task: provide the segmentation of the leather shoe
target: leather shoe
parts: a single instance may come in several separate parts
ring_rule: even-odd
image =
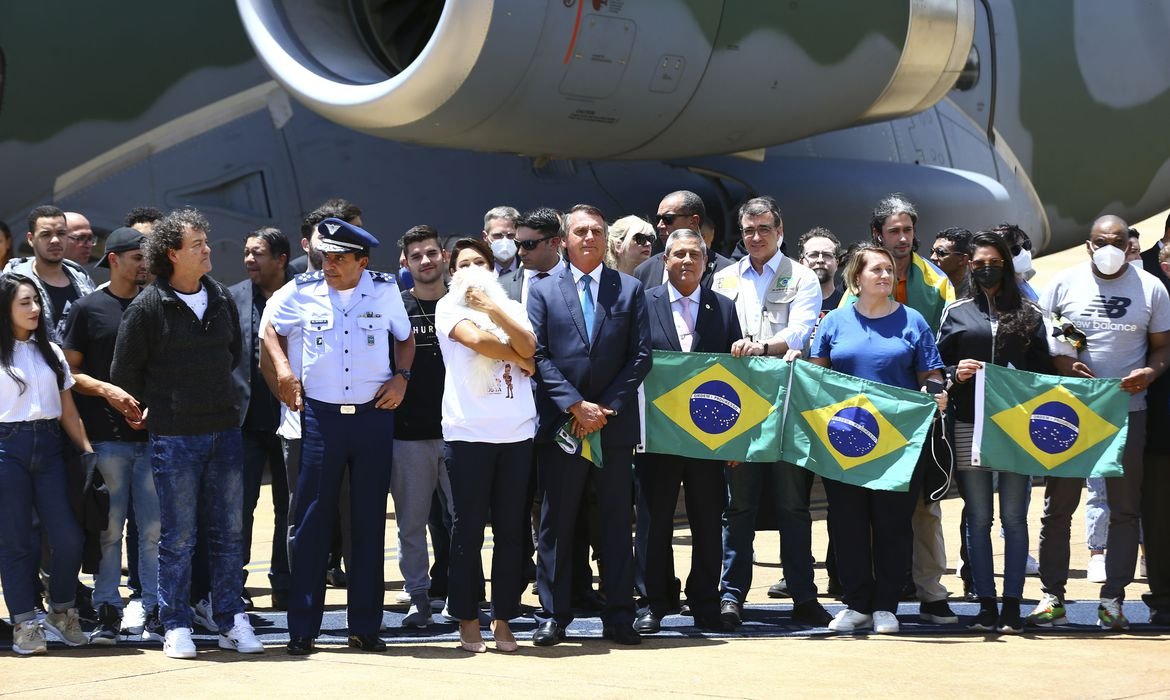
[[[638,616],[633,624],[633,629],[640,634],[654,634],[660,632],[661,628],[661,618],[651,611],[647,610]]]
[[[732,629],[738,628],[742,621],[742,617],[741,606],[737,602],[729,600],[723,600],[720,606],[720,617],[726,625]]]
[[[784,598],[791,597],[787,586],[786,579],[782,578],[767,589],[767,596],[770,598]]]
[[[315,652],[315,642],[313,638],[309,637],[291,637],[286,647],[287,654],[295,656],[306,655],[311,654]]]
[[[606,622],[603,626],[602,638],[613,641],[618,644],[627,645],[640,645],[642,640],[640,633],[631,626],[627,625],[611,625]]]
[[[326,571],[326,581],[329,586],[336,588],[347,588],[348,584],[348,575],[341,567],[334,567]]]
[[[359,635],[349,635],[348,640],[348,646],[362,651],[371,652],[382,652],[386,650],[386,643],[382,641],[378,635],[370,634],[363,634]]]
[[[792,616],[793,621],[811,627],[826,627],[833,618],[821,604],[816,599],[807,601],[793,605]]]
[[[554,620],[547,620],[539,625],[532,635],[532,643],[536,646],[552,646],[560,642],[565,640],[566,636],[565,630]]]

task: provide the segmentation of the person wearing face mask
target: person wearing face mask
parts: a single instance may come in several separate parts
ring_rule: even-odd
[[[1002,223],[993,229],[994,233],[1003,237],[1008,244],[1016,274],[1016,279],[1022,295],[1029,300],[1035,302],[1039,300],[1039,294],[1028,282],[1036,273],[1032,260],[1032,244],[1030,238],[1018,225],[1010,223]]]
[[[971,630],[1019,633],[1024,629],[1020,611],[1028,551],[1027,515],[1031,477],[997,469],[995,465],[974,466],[970,460],[975,408],[974,376],[986,362],[1044,374],[1055,372],[1047,343],[1048,332],[1041,309],[1023,297],[1013,281],[1015,272],[1006,240],[990,231],[981,231],[971,239],[969,268],[972,285],[966,295],[945,309],[940,325],[938,348],[952,383],[948,390],[955,413],[954,434],[957,472],[964,504],[964,538],[975,591],[980,603],[980,613],[967,625]],[[992,522],[996,476],[998,480],[1001,522],[1005,533],[1005,553],[1002,610],[997,609],[990,530]]]
[[[517,266],[516,221],[520,218],[520,214],[515,208],[508,206],[498,206],[489,210],[484,217],[484,227],[482,233],[483,240],[490,246],[497,275],[502,278],[514,274]]]
[[[1110,509],[1105,582],[1101,589],[1098,619],[1100,627],[1122,631],[1130,625],[1122,610],[1126,586],[1132,581],[1138,557],[1139,521],[1147,421],[1146,390],[1170,362],[1170,295],[1154,276],[1125,264],[1128,224],[1117,216],[1106,215],[1094,221],[1086,246],[1091,262],[1065,270],[1047,289],[1040,305],[1047,313],[1068,320],[1085,338],[1078,349],[1051,337],[1050,344],[1058,371],[1069,376],[1119,378],[1119,388],[1131,395],[1126,444],[1122,460],[1124,476],[1106,479],[1106,492]],[[1028,621],[1046,627],[1066,623],[1064,597],[1069,568],[1069,542],[1071,518],[1079,503],[1083,479],[1049,478],[1046,483],[1039,556],[1043,596]]]

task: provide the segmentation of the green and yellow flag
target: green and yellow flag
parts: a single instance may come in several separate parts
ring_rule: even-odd
[[[774,462],[780,457],[779,431],[785,390],[791,365],[777,358],[750,357],[738,358],[723,354],[654,350],[653,368],[644,382],[645,412],[643,423],[645,434],[644,447],[646,452],[678,455],[694,458],[748,462]]]
[[[1087,477],[1119,477],[1124,473],[1121,462],[1127,435],[1129,395],[1120,389],[1118,379],[1090,379],[1038,374],[986,364],[976,376],[976,409],[971,461],[986,468],[1024,474],[1082,478]]]
[[[876,383],[817,366],[809,362],[795,362],[789,391],[782,450],[785,461],[804,467],[826,478],[878,490],[907,491],[936,407],[933,397],[921,392]]]

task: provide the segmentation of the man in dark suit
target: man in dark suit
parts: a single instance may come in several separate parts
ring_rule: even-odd
[[[258,502],[265,465],[270,468],[274,517],[269,576],[272,592],[272,608],[286,610],[289,581],[289,564],[286,543],[289,498],[281,442],[276,433],[280,416],[280,404],[270,391],[261,374],[259,364],[259,338],[260,320],[269,298],[287,282],[290,245],[285,235],[276,228],[262,228],[249,234],[244,243],[244,263],[249,277],[229,288],[237,309],[243,346],[243,358],[233,371],[233,382],[240,400],[240,422],[242,433],[244,472],[244,508],[242,533],[243,567],[249,562],[255,508]],[[246,583],[245,570],[242,575]]]
[[[608,596],[603,612],[603,637],[624,644],[640,644],[640,636],[633,628],[633,561],[630,539],[632,455],[640,434],[635,391],[651,368],[649,324],[641,285],[634,279],[602,265],[607,239],[606,219],[596,207],[578,204],[567,213],[564,224],[569,265],[529,291],[528,310],[537,337],[538,421],[536,444],[542,500],[537,582],[544,613],[532,641],[537,646],[550,646],[564,639],[571,614],[571,561],[564,554],[573,540],[581,494],[590,473],[595,483],[599,503],[602,546],[602,585]],[[578,439],[600,430],[603,467],[598,469],[579,455],[567,454],[553,439],[568,419]]]
[[[702,286],[709,288],[714,273],[730,265],[733,261],[710,249],[714,238],[714,229],[710,227],[704,229],[703,224],[708,222],[704,202],[695,192],[681,190],[666,195],[660,203],[655,222],[658,239],[656,249],[660,251],[671,233],[676,230],[702,231],[705,245],[709,250],[702,274]],[[657,252],[634,269],[634,275],[647,290],[663,284],[666,278],[664,252]]]
[[[510,298],[521,303],[527,304],[529,287],[536,281],[549,277],[562,261],[561,252],[564,239],[561,230],[561,213],[549,208],[539,208],[525,213],[515,220],[517,253],[520,263],[513,272],[499,276],[499,282]]]
[[[634,469],[637,487],[636,576],[643,606],[633,627],[641,634],[660,632],[661,619],[669,612],[678,596],[671,545],[674,514],[681,483],[685,483],[686,509],[693,539],[692,562],[685,590],[697,627],[722,631],[730,628],[720,619],[721,521],[726,495],[722,462],[650,453],[639,455]],[[707,257],[706,245],[699,234],[686,228],[670,233],[665,251],[668,282],[646,292],[652,347],[660,350],[730,353],[731,345],[743,337],[733,301],[699,285]]]

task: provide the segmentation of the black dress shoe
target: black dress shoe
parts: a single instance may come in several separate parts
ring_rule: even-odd
[[[348,646],[362,651],[371,652],[382,652],[386,650],[386,646],[385,642],[381,640],[379,636],[374,634],[363,634],[361,635],[349,635],[348,640]]]
[[[693,616],[693,612],[691,607],[689,603],[683,602],[680,606],[679,611],[679,615],[684,616]]]
[[[742,621],[741,607],[736,601],[725,600],[720,603],[720,617],[726,625],[732,629],[738,628]]]
[[[811,627],[826,627],[833,618],[818,601],[814,599],[793,605],[792,616],[793,621]]]
[[[306,655],[314,653],[315,649],[315,642],[313,638],[309,637],[291,637],[286,647],[287,655]]]
[[[326,581],[329,586],[336,588],[347,588],[348,582],[348,577],[345,571],[339,567],[329,568],[326,574]]]
[[[611,625],[606,622],[603,626],[603,631],[602,638],[624,645],[637,645],[641,644],[642,638],[638,631],[631,626],[625,625]]]
[[[769,598],[786,598],[791,597],[786,581],[783,577],[766,591]]]
[[[633,624],[633,629],[640,634],[654,634],[661,631],[661,618],[648,610],[638,616]]]
[[[694,626],[701,630],[713,632],[731,632],[735,630],[735,627],[725,622],[721,616],[717,615],[694,615]]]
[[[534,632],[532,636],[532,643],[536,646],[552,646],[560,642],[565,640],[566,636],[565,630],[554,620],[549,620],[540,624]]]

